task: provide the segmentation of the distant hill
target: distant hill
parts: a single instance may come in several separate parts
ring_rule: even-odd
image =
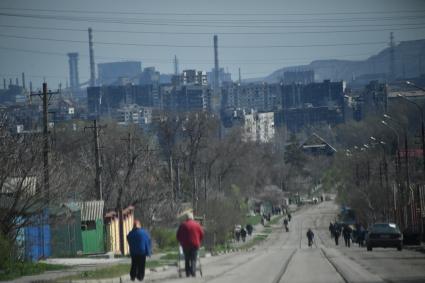
[[[350,82],[350,81],[368,77],[368,78],[379,77],[388,73],[389,67],[390,47],[385,49],[363,61],[339,60],[316,60],[307,65],[303,65],[287,67],[277,70],[265,78],[251,79],[244,81],[265,81],[270,83],[275,82],[279,82],[283,77],[284,71],[305,70],[313,70],[315,73],[315,81],[322,81],[325,79],[330,79],[334,81],[344,80]],[[394,54],[395,60],[395,69],[396,77],[417,77],[421,74],[425,73],[425,39],[421,40],[405,41],[396,45]]]

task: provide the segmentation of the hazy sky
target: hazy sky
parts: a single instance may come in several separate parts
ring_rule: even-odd
[[[359,60],[364,59],[388,46],[389,34],[393,29],[396,42],[425,38],[425,1],[421,0],[261,0],[135,0],[129,1],[119,0],[1,0],[0,5],[0,77],[14,78],[25,72],[28,80],[32,80],[35,88],[42,84],[43,76],[53,89],[60,82],[65,83],[68,77],[68,61],[66,52],[80,52],[79,68],[80,82],[87,81],[89,76],[88,41],[87,28],[92,26],[94,33],[96,63],[129,60],[141,60],[143,67],[154,66],[162,73],[171,73],[173,69],[173,58],[176,54],[180,63],[180,70],[190,68],[209,70],[213,67],[213,34],[219,35],[219,66],[229,69],[235,80],[240,66],[243,78],[264,76],[281,67],[308,63],[316,59],[340,59]]]

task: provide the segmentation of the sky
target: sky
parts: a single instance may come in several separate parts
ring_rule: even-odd
[[[32,81],[35,89],[45,80],[53,89],[60,83],[65,84],[69,77],[67,52],[79,52],[79,82],[89,81],[88,39],[87,28],[91,27],[93,31],[96,63],[132,60],[142,61],[142,68],[153,66],[162,73],[172,73],[174,55],[179,59],[179,69],[194,69],[210,71],[214,65],[213,50],[213,35],[218,34],[219,56],[219,65],[232,73],[233,80],[238,78],[238,68],[241,68],[242,79],[265,76],[282,67],[306,64],[314,60],[331,59],[363,60],[387,47],[391,30],[397,42],[425,38],[425,0],[261,0],[153,0],[149,1],[141,0],[1,0],[0,5],[0,78],[21,78],[21,73],[25,72],[27,81]]]

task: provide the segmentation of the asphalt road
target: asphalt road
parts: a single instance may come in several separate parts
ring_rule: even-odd
[[[335,245],[330,236],[328,230],[329,221],[333,221],[338,207],[329,201],[304,209],[295,214],[290,224],[290,232],[283,232],[282,225],[276,225],[268,239],[252,251],[235,253],[226,255],[202,259],[203,277],[199,275],[195,278],[178,278],[176,268],[171,268],[165,272],[149,274],[145,280],[149,282],[206,282],[217,283],[238,282],[250,283],[307,282],[322,283],[345,282],[409,282],[425,282],[425,255],[414,251],[404,250],[400,252],[395,249],[382,249],[376,248],[371,252],[357,246],[349,248]],[[306,231],[311,227],[315,234],[315,242],[312,248],[307,246]]]

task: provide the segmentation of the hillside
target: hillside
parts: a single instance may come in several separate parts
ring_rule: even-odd
[[[390,48],[385,49],[363,61],[337,60],[316,60],[307,65],[291,66],[277,70],[268,76],[262,79],[257,79],[269,82],[278,82],[282,79],[284,71],[299,70],[315,70],[315,81],[321,81],[325,79],[330,79],[333,81],[343,80],[350,81],[361,78],[362,76],[369,75],[368,77],[373,77],[373,75],[388,74],[389,66]],[[395,48],[395,67],[396,77],[416,77],[425,72],[425,39],[421,40],[399,42]]]

